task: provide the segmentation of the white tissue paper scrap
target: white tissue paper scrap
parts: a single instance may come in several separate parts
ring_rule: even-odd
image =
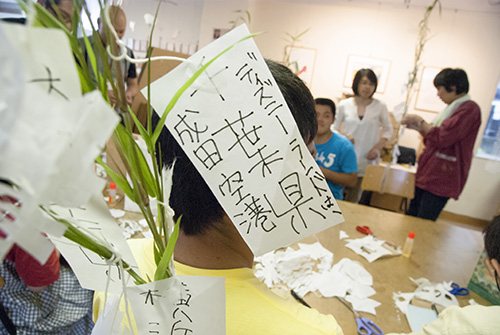
[[[346,232],[344,232],[346,231],[340,230],[339,235],[339,239],[342,240],[350,237],[349,236]]]
[[[458,306],[459,304],[455,296],[449,292],[451,289],[451,282],[435,283],[431,283],[428,279],[424,278],[414,279],[410,277],[410,280],[414,282],[418,286],[414,292],[410,293],[393,293],[393,298],[397,307],[404,313],[407,314],[409,304],[412,299],[416,298],[440,305],[444,307],[448,307],[454,305]]]
[[[256,258],[255,275],[270,288],[280,287],[288,290],[293,289],[301,298],[310,292],[318,292],[325,297],[344,297],[353,304],[355,310],[375,314],[375,308],[381,304],[369,298],[376,293],[372,287],[373,279],[370,273],[366,271],[360,263],[344,258],[332,267],[333,254],[318,243],[313,244],[299,244],[299,249],[295,250],[290,247],[285,250],[278,250]]]
[[[111,209],[109,210],[112,217],[116,219],[116,218],[120,218],[124,216],[125,214],[126,213],[122,210],[118,209]]]
[[[122,230],[123,235],[126,239],[131,238],[134,234],[138,232],[142,232],[142,228],[137,221],[126,219],[119,219],[119,225]]]
[[[392,252],[382,245],[387,242],[378,238],[374,238],[371,234],[364,237],[359,239],[348,239],[346,246],[352,250],[356,253],[364,257],[370,263],[384,256],[395,256],[401,254],[400,248]]]

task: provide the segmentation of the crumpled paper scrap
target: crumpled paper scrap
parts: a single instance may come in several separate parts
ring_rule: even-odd
[[[314,278],[319,272],[331,267],[333,260],[333,254],[322,246],[318,242],[311,245],[299,244],[299,249],[295,250],[289,247],[284,250],[277,250],[256,258],[255,275],[271,288],[275,286],[283,285],[295,291],[299,296],[303,296],[316,289],[313,284]]]
[[[395,256],[401,254],[401,248],[390,250],[383,245],[387,242],[378,238],[373,237],[373,235],[368,235],[364,237],[359,239],[347,239],[346,247],[350,248],[352,250],[356,253],[364,257],[370,263],[384,256]]]
[[[414,279],[410,277],[410,280],[417,285],[416,291],[407,293],[395,292],[393,294],[393,299],[397,307],[405,314],[407,314],[408,306],[413,298],[418,298],[429,302],[438,304],[444,307],[448,307],[454,305],[458,306],[459,304],[455,296],[449,292],[451,289],[452,282],[433,283],[425,278]]]
[[[332,297],[337,296],[345,298],[352,303],[354,310],[376,314],[375,309],[380,303],[369,298],[376,293],[372,287],[373,279],[370,273],[359,263],[346,258],[333,265],[333,254],[317,242],[313,244],[299,244],[299,249],[288,248],[284,250],[278,250],[256,258],[255,275],[270,288],[283,287],[289,290],[293,289],[301,298],[310,292],[318,292],[325,297]]]
[[[345,231],[341,230],[340,229],[339,235],[339,239],[341,240],[349,238],[349,236]]]

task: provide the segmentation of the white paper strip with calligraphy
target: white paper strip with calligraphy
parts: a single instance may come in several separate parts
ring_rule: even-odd
[[[139,271],[134,258],[120,228],[110,213],[100,194],[93,195],[88,204],[79,208],[66,208],[58,206],[53,206],[50,208],[60,216],[72,221],[79,227],[94,235],[98,239],[104,241],[120,253],[121,258],[125,261],[137,272]],[[109,274],[110,282],[109,292],[121,292],[123,287],[121,280],[121,274],[117,265],[109,266],[105,260],[93,252],[80,246],[64,237],[57,238],[50,236],[52,241],[70,264],[73,270],[77,276],[82,287],[96,291],[106,291],[106,285]],[[129,274],[125,271],[125,283],[129,282]]]
[[[221,335],[225,334],[225,277],[215,277],[175,276],[170,278],[141,285],[127,288],[126,294],[129,301],[129,306],[132,310],[130,324],[125,313],[125,304],[123,298],[119,304],[119,295],[108,295],[107,303],[94,328],[92,335],[111,334],[110,330],[121,329],[121,334],[190,334]],[[133,330],[129,329],[131,323]]]
[[[238,43],[214,62],[205,71],[179,99],[167,118],[167,126],[203,177],[253,252],[257,256],[302,239],[343,221],[343,216],[325,181],[324,177],[307,148],[282,95],[252,38],[236,43],[250,34],[244,24],[198,52],[165,76],[151,84],[151,102],[155,110],[161,115],[177,90],[201,67],[233,44]],[[147,87],[142,92],[147,95]]]

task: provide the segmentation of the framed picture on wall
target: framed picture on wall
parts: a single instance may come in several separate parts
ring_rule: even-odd
[[[424,66],[420,77],[419,84],[415,104],[415,109],[423,111],[437,113],[443,110],[447,105],[439,99],[436,93],[436,89],[434,86],[433,81],[435,77],[443,68],[428,66]]]
[[[378,80],[378,84],[376,92],[383,94],[385,91],[391,65],[391,61],[387,60],[361,56],[351,55],[348,57],[346,69],[343,85],[345,87],[351,88],[353,80],[357,71],[363,68],[368,68],[374,71],[376,75]]]
[[[294,73],[300,77],[306,84],[310,89],[311,85],[313,76],[316,57],[316,49],[310,48],[301,47],[293,46],[286,46],[285,51],[285,58],[284,62],[292,71]]]

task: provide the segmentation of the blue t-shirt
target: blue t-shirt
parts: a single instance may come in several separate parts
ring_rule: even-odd
[[[353,144],[345,137],[336,133],[332,133],[330,140],[323,144],[315,144],[317,153],[315,159],[318,165],[334,172],[349,173],[357,172],[357,163],[356,156]],[[342,200],[343,198],[343,186],[337,185],[328,180],[326,181],[335,199]]]

